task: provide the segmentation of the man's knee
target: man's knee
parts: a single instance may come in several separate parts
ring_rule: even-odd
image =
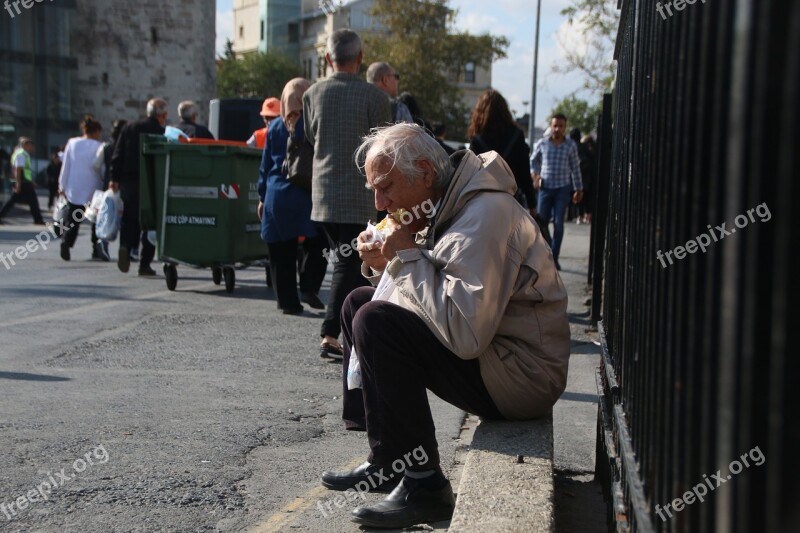
[[[341,319],[343,323],[350,323],[360,309],[371,301],[375,289],[371,287],[359,287],[350,292],[346,298],[341,310]]]
[[[355,314],[353,320],[353,332],[356,337],[368,342],[369,338],[375,338],[384,340],[388,336],[397,331],[401,325],[408,325],[408,315],[412,313],[395,304],[385,301],[370,301],[361,306]]]

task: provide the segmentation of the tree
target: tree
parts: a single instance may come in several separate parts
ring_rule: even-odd
[[[601,101],[599,101],[593,106],[586,101],[578,98],[573,94],[566,97],[554,107],[550,114],[550,117],[558,113],[564,114],[568,118],[567,131],[577,127],[583,135],[592,133],[596,129],[598,116],[601,111]]]
[[[506,57],[507,39],[486,34],[477,36],[455,30],[454,25],[457,11],[448,8],[448,0],[376,0],[373,6],[372,14],[379,23],[379,29],[374,33],[364,35],[366,64],[376,61],[387,61],[402,75],[401,90],[411,92],[422,108],[424,118],[429,122],[442,122],[446,124],[450,136],[455,139],[465,139],[470,110],[464,103],[456,81],[463,78],[466,63],[472,62],[479,67],[490,67],[494,59]]]
[[[302,75],[299,65],[285,56],[274,52],[249,54],[240,59],[236,59],[231,47],[226,46],[225,56],[217,61],[217,97],[222,98],[263,98],[269,96],[280,97],[286,83],[291,79]]]
[[[619,26],[619,14],[617,8],[617,0],[570,0],[570,5],[561,11],[562,15],[566,16],[568,24],[574,32],[582,37],[582,42],[575,44],[570,44],[561,39],[559,41],[565,53],[565,64],[553,64],[554,72],[565,73],[576,71],[585,76],[584,87],[597,95],[611,91],[615,75],[615,69],[613,63],[613,53],[617,31]]]

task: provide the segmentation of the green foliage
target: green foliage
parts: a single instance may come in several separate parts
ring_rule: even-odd
[[[561,11],[574,31],[579,32],[584,45],[574,48],[561,41],[565,53],[565,64],[553,64],[554,71],[564,73],[577,71],[584,76],[584,88],[596,93],[597,95],[611,91],[615,76],[615,69],[613,63],[613,53],[617,31],[619,26],[619,13],[617,9],[617,0],[570,0],[570,5]]]
[[[549,116],[551,117],[558,113],[564,114],[568,118],[567,131],[577,127],[581,131],[582,135],[590,134],[595,130],[603,102],[599,100],[593,105],[586,101],[578,98],[573,94],[566,97],[554,107]]]
[[[379,23],[383,31],[362,35],[365,51],[365,65],[379,60],[388,62],[402,75],[400,91],[409,91],[421,106],[426,122],[446,122],[449,138],[466,140],[466,131],[471,110],[464,105],[457,81],[463,75],[465,63],[474,62],[477,66],[490,67],[494,59],[506,57],[507,39],[486,34],[477,36],[454,30],[454,24],[457,12],[448,7],[448,0],[376,0],[372,13]]]
[[[222,98],[264,98],[268,96],[274,96],[279,98],[286,83],[291,79],[303,75],[298,64],[285,56],[277,53],[257,53],[249,54],[240,59],[236,59],[231,46],[226,44],[225,57],[217,60],[217,97]]]

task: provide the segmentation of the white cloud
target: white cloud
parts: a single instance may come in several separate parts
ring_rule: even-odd
[[[223,54],[224,52],[226,40],[233,37],[233,12],[229,9],[223,11],[218,9],[216,15],[216,51],[218,56]]]

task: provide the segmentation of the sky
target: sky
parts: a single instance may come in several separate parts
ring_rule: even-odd
[[[495,61],[492,72],[492,86],[506,97],[513,114],[520,117],[529,111],[532,91],[534,40],[536,17],[536,0],[449,0],[450,7],[458,10],[456,28],[475,34],[490,33],[497,36],[504,35],[510,42],[506,58]],[[568,0],[542,0],[537,88],[536,125],[545,128],[548,114],[558,101],[577,90],[579,96],[586,98],[586,94],[580,91],[582,84],[580,76],[574,74],[566,75],[555,73],[552,67],[565,55],[558,41],[569,42],[576,39],[575,30],[570,28],[560,11],[568,5]],[[233,33],[232,0],[217,0],[217,52],[221,53],[225,42]]]

